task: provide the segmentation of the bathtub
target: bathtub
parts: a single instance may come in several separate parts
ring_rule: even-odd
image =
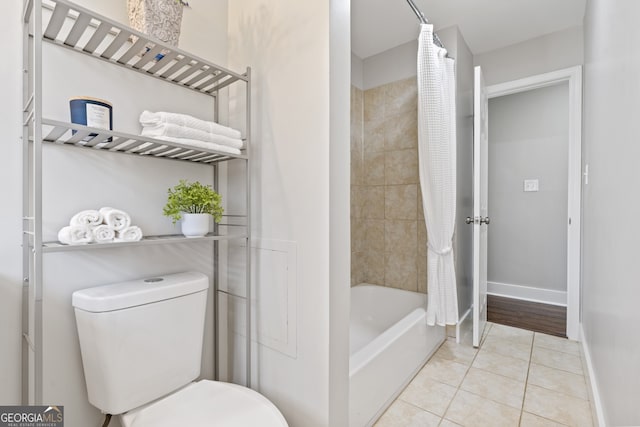
[[[372,285],[362,284],[351,288],[350,349],[350,367],[349,371],[350,383],[350,427],[362,427],[372,425],[375,421],[393,401],[445,339],[445,329],[441,327],[427,327],[426,322],[426,295],[419,293]]]

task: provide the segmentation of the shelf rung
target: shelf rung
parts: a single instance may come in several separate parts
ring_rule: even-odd
[[[156,59],[157,55],[161,54],[163,48],[161,45],[156,45],[145,53],[133,66],[133,68],[140,69],[144,67],[148,63]]]
[[[25,112],[29,111],[33,103],[34,99],[34,94],[32,93],[23,108],[23,112]]]
[[[101,57],[111,60],[117,52],[124,44],[128,39],[128,37],[132,34],[126,31],[122,30],[119,33],[106,49],[102,52]]]
[[[178,53],[179,52],[173,51],[170,52],[164,55],[164,57],[148,70],[147,71],[148,73],[153,74],[161,70],[169,64],[177,57]]]
[[[48,39],[55,40],[63,25],[69,11],[69,7],[65,4],[61,3],[56,3],[54,10],[43,36]]]
[[[111,29],[113,27],[105,22],[101,22],[87,43],[83,48],[83,51],[88,53],[93,54],[97,48],[105,38]]]
[[[121,64],[126,64],[136,55],[143,51],[146,43],[146,40],[139,38],[117,61]]]
[[[69,34],[65,39],[64,44],[75,47],[78,42],[80,38],[84,33],[91,21],[91,16],[84,13],[80,13],[73,26]]]

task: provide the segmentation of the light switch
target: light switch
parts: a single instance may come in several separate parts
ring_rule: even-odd
[[[539,191],[539,184],[538,179],[526,179],[528,180],[524,180],[524,192],[535,192]]]

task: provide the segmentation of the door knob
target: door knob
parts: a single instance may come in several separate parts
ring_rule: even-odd
[[[485,223],[483,224],[489,225],[490,223],[490,218],[488,217],[483,217],[485,218],[480,217],[480,224],[481,224]]]
[[[474,223],[474,219],[471,217],[466,217],[465,222],[466,224],[470,224]]]

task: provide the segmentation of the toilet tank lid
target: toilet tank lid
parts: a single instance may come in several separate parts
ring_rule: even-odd
[[[74,292],[72,296],[72,304],[75,308],[91,312],[105,312],[123,309],[161,301],[203,291],[209,288],[209,281],[207,276],[198,272],[186,272],[174,274],[165,275],[84,289]]]

